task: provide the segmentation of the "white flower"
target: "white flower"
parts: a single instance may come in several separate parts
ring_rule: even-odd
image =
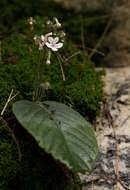
[[[48,37],[48,36],[52,35],[52,32],[45,35],[46,36],[40,35],[42,36],[35,35],[33,39],[34,39],[36,45],[39,45],[39,50],[42,50],[44,45],[46,44]]]
[[[52,35],[52,32],[49,33],[45,35],[46,36],[41,35],[41,39],[43,46],[45,45],[48,39],[49,38],[47,37]]]
[[[50,37],[48,37],[48,41],[50,42],[46,42],[46,46],[51,49],[53,50],[51,51],[59,51],[57,50],[63,46],[63,43],[56,43],[59,41],[59,37],[54,37],[56,38]]]

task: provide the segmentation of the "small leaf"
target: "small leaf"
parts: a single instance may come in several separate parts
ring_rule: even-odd
[[[61,103],[56,102],[52,101],[46,101],[41,104],[37,104],[29,101],[24,100],[16,102],[13,106],[13,111],[16,117],[21,124],[35,139],[38,143],[40,147],[45,149],[45,151],[52,154],[54,158],[59,160],[67,166],[71,170],[77,172],[81,172],[81,173],[86,171],[90,172],[93,170],[94,164],[98,154],[98,147],[94,132],[89,123],[78,113],[69,107]]]

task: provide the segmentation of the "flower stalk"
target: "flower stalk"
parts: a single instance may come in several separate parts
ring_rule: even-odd
[[[35,84],[34,97],[34,101],[41,101],[42,97],[42,94],[45,92],[42,90],[46,90],[49,88],[43,88],[44,84],[43,79],[43,73],[44,65],[46,64],[50,65],[51,63],[51,53],[53,52],[57,52],[63,45],[65,34],[63,31],[59,31],[60,27],[61,29],[61,24],[56,17],[55,19],[54,17],[53,22],[49,21],[45,24],[47,24],[47,28],[49,27],[48,32],[49,30],[49,33],[38,35],[37,34],[33,36],[35,46],[38,46],[38,62],[36,67]],[[59,54],[55,54],[57,55],[61,70],[63,79],[65,82],[65,76],[61,60]],[[30,25],[34,27],[35,24],[36,26],[36,22],[31,16],[30,19],[28,21]]]
[[[66,80],[65,77],[64,71],[62,65],[62,61],[60,56],[58,52],[56,55],[57,55],[58,60],[60,64],[61,71],[63,80],[65,81]]]

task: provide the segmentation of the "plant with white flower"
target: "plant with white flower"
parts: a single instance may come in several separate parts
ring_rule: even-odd
[[[34,25],[34,21],[31,17],[29,24],[34,27],[30,34],[31,39],[34,38],[34,46],[30,46],[32,51],[34,49],[38,56],[38,60],[36,65],[35,86],[33,102],[26,100],[16,102],[13,106],[13,111],[16,117],[19,122],[31,135],[36,141],[40,148],[45,150],[46,153],[51,155],[56,161],[56,162],[61,168],[68,179],[70,179],[71,184],[76,182],[73,179],[76,173],[82,172],[91,172],[94,167],[94,163],[98,155],[98,147],[94,133],[93,129],[85,119],[78,113],[71,108],[63,104],[56,101],[45,101],[43,97],[46,92],[48,95],[52,88],[55,88],[55,84],[51,86],[50,81],[50,76],[46,78],[42,75],[47,71],[43,69],[50,67],[51,59],[52,54],[56,55],[59,62],[59,67],[61,70],[63,80],[65,80],[65,76],[64,71],[62,66],[62,62],[66,63],[66,59],[62,58],[62,57],[58,51],[63,47],[63,43],[65,35],[64,31],[60,31],[61,25],[56,17],[53,21],[49,21],[47,27],[40,22],[41,29],[39,32],[39,26],[37,27],[38,22]],[[79,189],[77,185],[73,185],[73,189]],[[61,152],[61,144],[63,148]],[[37,44],[38,48],[35,47]],[[35,32],[37,34],[34,36]]]
[[[52,50],[52,51],[58,51],[59,48],[61,48],[63,46],[63,43],[59,42],[59,37],[55,37],[54,39],[53,37],[48,37],[48,41],[46,42],[46,46]],[[59,43],[58,42],[59,42]]]
[[[43,50],[43,48],[46,43],[48,39],[49,38],[47,37],[52,35],[52,32],[51,32],[43,36],[42,34],[41,36],[35,35],[33,39],[34,39],[36,45],[39,45],[39,50]]]
[[[41,91],[40,85],[43,84],[42,78],[43,72],[42,73],[44,64],[50,65],[51,63],[51,56],[53,52],[57,57],[59,62],[63,80],[65,80],[65,75],[63,70],[62,61],[61,57],[58,52],[63,46],[65,35],[64,31],[60,28],[62,28],[61,24],[58,20],[57,18],[53,18],[53,21],[49,20],[45,23],[39,23],[41,24],[38,28],[41,28],[41,32],[38,31],[38,33],[34,35],[34,34],[37,29],[38,21],[36,23],[36,20],[31,17],[28,20],[29,24],[33,27],[32,33],[34,41],[34,45],[38,46],[38,62],[36,72],[37,70],[36,79],[36,83],[35,96],[35,100],[38,100],[38,97],[40,97]],[[36,26],[36,30],[35,29]],[[44,34],[43,32],[44,30]]]

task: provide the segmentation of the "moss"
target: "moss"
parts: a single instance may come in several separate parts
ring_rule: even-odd
[[[51,65],[45,65],[43,69],[43,83],[47,81],[51,83],[51,89],[45,92],[43,91],[43,95],[42,100],[54,100],[65,103],[80,112],[83,116],[87,116],[91,120],[95,118],[100,112],[100,105],[102,101],[103,96],[103,92],[102,90],[103,84],[101,80],[101,74],[95,70],[93,63],[87,60],[83,53],[81,53],[71,58],[68,63],[63,63],[63,68],[66,79],[67,80],[63,81],[62,75],[59,62],[55,55],[52,55],[51,61]],[[1,110],[12,88],[16,91],[20,92],[19,99],[27,99],[32,100],[34,84],[34,76],[36,65],[38,60],[37,55],[38,54],[37,49],[31,43],[27,38],[23,38],[20,34],[16,34],[11,36],[7,39],[2,42],[3,65],[0,66],[0,81],[1,87],[0,91],[2,99],[1,100],[0,108]],[[63,54],[66,58],[79,50],[73,46],[72,42],[66,42],[65,46],[61,51],[61,57]]]
[[[47,66],[48,71],[44,75],[53,87],[50,90],[46,91],[46,96],[44,96],[44,99],[48,99],[55,100],[62,102],[72,107],[84,116],[86,116],[91,120],[95,119],[96,116],[99,115],[100,111],[100,105],[102,101],[103,95],[102,88],[103,84],[101,81],[101,75],[97,72],[96,72],[92,63],[88,61],[86,61],[86,59],[82,54],[77,56],[78,57],[73,60],[71,60],[69,64],[65,65],[64,66],[64,73],[66,77],[66,81],[63,81],[59,65],[59,63],[55,63],[57,64],[50,67]],[[57,73],[57,76],[54,74]]]

